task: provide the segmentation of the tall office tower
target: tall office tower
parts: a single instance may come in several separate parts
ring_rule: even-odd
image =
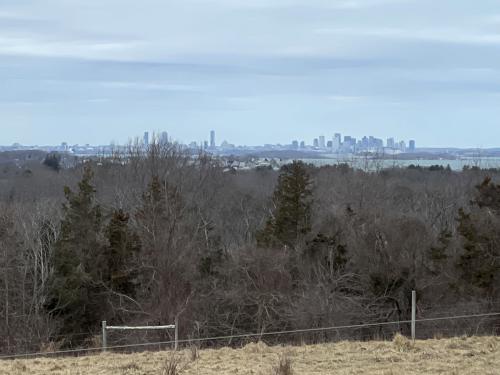
[[[399,150],[402,152],[406,152],[406,145],[404,141],[400,141],[399,144]]]
[[[368,139],[368,146],[371,148],[375,147],[375,137],[373,136],[369,136]]]
[[[332,151],[335,151],[333,152],[340,150],[341,144],[341,138],[340,134],[335,134],[334,138],[333,136],[332,147]]]
[[[409,143],[409,152],[413,153],[414,152],[415,152],[416,147],[415,140],[410,140]]]
[[[313,143],[313,147],[318,148],[319,146],[319,142],[318,138],[314,138]]]
[[[147,132],[144,132],[143,138],[143,142],[144,146],[149,146],[149,132],[145,131]]]
[[[213,129],[210,133],[210,148],[214,149],[216,147],[215,132]]]
[[[301,150],[302,149],[305,149],[306,145],[305,146],[305,141],[301,141],[299,146]]]
[[[209,145],[208,141],[205,141],[204,140],[203,145],[204,150],[208,149]]]
[[[163,144],[167,144],[169,142],[168,137],[168,133],[165,131],[163,131],[160,136],[160,142]]]
[[[334,136],[334,140],[338,141],[339,146],[341,145],[342,141],[342,137],[340,133],[335,133]]]
[[[297,150],[299,147],[299,142],[297,140],[293,140],[292,143],[292,149]]]
[[[394,138],[388,138],[387,141],[387,147],[390,148],[394,149],[395,147],[395,143]]]
[[[325,136],[319,136],[319,148],[324,149],[326,148],[325,140]]]

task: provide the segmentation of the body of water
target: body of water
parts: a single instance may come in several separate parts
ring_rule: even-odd
[[[321,158],[313,159],[303,159],[304,162],[318,166],[333,165],[345,163],[354,168],[361,169],[367,171],[373,171],[388,168],[405,168],[411,165],[425,167],[429,167],[433,165],[437,165],[445,167],[449,165],[452,170],[458,171],[462,170],[465,166],[476,166],[483,169],[492,168],[500,168],[500,158],[493,157],[477,158],[464,158],[452,160],[440,159],[425,159],[403,160],[395,160],[381,159],[352,156],[350,157]]]

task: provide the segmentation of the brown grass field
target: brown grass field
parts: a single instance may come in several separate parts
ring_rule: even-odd
[[[150,375],[189,375],[202,374],[239,375],[244,374],[267,375],[287,375],[291,373],[277,371],[276,366],[285,358],[290,360],[293,375],[334,374],[342,375],[351,374],[395,374],[463,374],[500,375],[500,337],[465,337],[449,339],[437,339],[412,342],[401,336],[396,336],[392,342],[346,342],[296,347],[269,347],[262,343],[249,344],[240,349],[232,349],[228,348],[199,351],[197,359],[194,350],[184,350],[177,353],[171,352],[145,352],[137,354],[103,354],[79,357],[22,359],[0,361],[0,375],[22,374],[37,375],[41,374],[68,375]],[[168,372],[168,365],[177,362],[177,372]]]

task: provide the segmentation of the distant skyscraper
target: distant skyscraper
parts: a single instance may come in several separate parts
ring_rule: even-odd
[[[334,136],[332,144],[332,150],[335,151],[336,151],[340,150],[341,144],[341,135],[340,133],[336,133]]]
[[[395,147],[395,143],[394,138],[388,138],[387,141],[387,147],[390,148],[394,149]]]
[[[306,145],[305,146],[305,141],[301,141],[300,144],[300,149],[305,149]]]
[[[416,147],[415,140],[410,140],[409,143],[409,152],[413,152],[411,153],[415,152]]]
[[[168,133],[165,131],[161,133],[160,138],[160,142],[163,144],[167,144],[169,142],[168,137]]]
[[[319,148],[323,148],[322,149],[326,148],[325,140],[325,136],[319,136]]]
[[[149,146],[149,132],[145,131],[147,132],[144,132],[143,141],[144,146]]]
[[[313,143],[313,147],[318,148],[319,146],[319,142],[318,138],[314,138]]]
[[[208,149],[209,145],[208,141],[204,141],[203,143],[203,147],[205,150]]]
[[[216,147],[215,131],[213,129],[210,133],[210,148],[212,148],[212,149]]]
[[[292,143],[292,149],[296,149],[295,150],[299,148],[299,142],[297,140],[293,140]]]
[[[406,152],[406,143],[404,141],[400,141],[399,144],[399,150],[402,152]]]

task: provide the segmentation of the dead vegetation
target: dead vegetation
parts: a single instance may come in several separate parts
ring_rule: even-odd
[[[293,375],[292,362],[289,356],[285,355],[281,355],[279,358],[279,363],[275,366],[273,368],[272,375]]]
[[[460,337],[449,339],[436,339],[414,342],[398,335],[391,341],[351,342],[294,347],[269,347],[263,343],[251,343],[240,349],[229,348],[201,350],[197,351],[197,359],[193,360],[192,349],[188,348],[178,353],[168,352],[148,352],[133,354],[114,354],[110,353],[92,356],[57,358],[40,358],[28,360],[0,361],[0,375],[26,374],[33,375],[51,374],[56,375],[76,374],[81,375],[205,375],[239,375],[243,374],[268,375],[368,374],[373,375],[412,374],[424,375],[443,374],[464,374],[497,375],[500,367],[500,337]]]
[[[161,373],[161,375],[180,375],[182,372],[183,367],[182,360],[179,354],[174,352],[169,354],[167,358],[165,360]]]

